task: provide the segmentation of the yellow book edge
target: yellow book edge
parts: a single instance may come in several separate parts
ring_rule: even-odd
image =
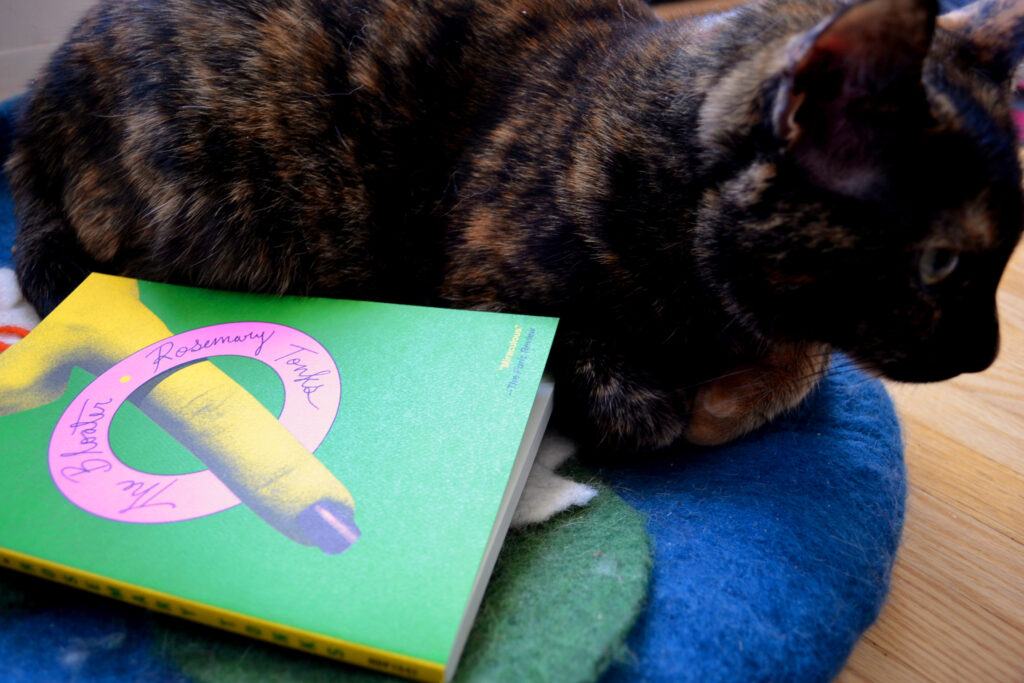
[[[146,608],[158,613],[166,614],[309,653],[405,678],[433,683],[441,683],[445,677],[445,666],[436,663],[329,637],[163,593],[0,547],[0,566]]]

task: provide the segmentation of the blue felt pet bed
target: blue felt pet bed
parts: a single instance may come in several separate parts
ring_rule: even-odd
[[[589,535],[606,539],[633,525],[648,533],[651,558],[600,557],[601,551],[577,553],[571,581],[577,588],[553,593],[546,616],[533,616],[534,645],[506,642],[499,660],[535,659],[530,649],[552,641],[559,614],[582,614],[577,640],[600,641],[591,653],[574,663],[568,653],[550,652],[532,668],[470,668],[459,678],[500,679],[639,681],[825,681],[838,674],[860,634],[875,620],[884,599],[902,526],[906,486],[899,427],[891,402],[880,384],[838,357],[831,373],[801,410],[732,445],[590,472],[603,489],[603,503],[566,523],[564,517],[514,535],[512,555],[532,557],[540,568],[548,551]],[[346,680],[365,676],[332,662],[308,665],[310,658],[185,623],[168,626],[165,618],[0,569],[0,680],[153,681],[216,680]],[[627,565],[644,568],[635,611],[619,618],[625,626],[601,632],[590,627],[606,618],[599,598],[584,591],[612,568],[622,576]],[[546,580],[527,563],[511,563],[503,555],[502,582],[513,586],[502,601],[488,595],[492,612],[525,606],[527,585]],[[0,267],[10,267],[14,220],[6,181],[0,178]],[[17,106],[10,101],[0,106],[0,159],[6,157]],[[627,552],[647,555],[646,542]],[[619,581],[599,593],[614,594]]]

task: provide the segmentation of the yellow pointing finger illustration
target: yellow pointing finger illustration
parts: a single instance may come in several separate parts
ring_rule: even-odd
[[[286,536],[302,544],[316,546],[328,554],[345,551],[361,534],[353,519],[354,501],[349,491],[312,453],[330,427],[340,398],[340,379],[327,351],[301,332],[270,323],[232,323],[187,333],[173,335],[160,318],[141,302],[136,280],[92,274],[72,295],[77,306],[60,306],[27,337],[0,355],[0,415],[27,410],[50,402],[64,395],[73,365],[98,376],[93,385],[110,390],[103,396],[122,394],[197,457],[242,502]],[[286,404],[278,420],[258,400],[213,364],[199,359],[216,355],[249,355],[270,364],[285,381]],[[73,403],[53,434],[57,441],[62,424],[81,439],[81,415],[75,420]],[[112,503],[114,512],[95,514],[129,521],[125,511],[139,512],[135,503],[122,510]],[[91,429],[108,429],[113,410],[89,423]],[[66,449],[58,454],[66,471],[78,452]],[[70,469],[99,477],[101,467]],[[309,366],[314,360],[333,370],[310,371]],[[319,405],[312,403],[313,389],[322,389],[316,394]],[[164,501],[150,506],[176,506]],[[235,328],[247,325],[248,333]]]

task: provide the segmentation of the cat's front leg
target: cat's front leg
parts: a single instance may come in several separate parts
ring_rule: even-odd
[[[701,386],[693,397],[689,422],[684,434],[685,440],[698,445],[718,445],[735,439],[763,425],[784,412],[800,404],[821,379],[829,367],[831,352],[827,346],[815,344],[787,344],[777,346],[759,362],[739,367]]]
[[[646,370],[642,363],[643,356],[624,352],[615,345],[583,334],[567,332],[562,335],[555,364],[561,372],[560,382],[572,396],[561,402],[558,410],[568,423],[562,425],[568,432],[603,449],[618,451],[648,451],[666,447],[682,438],[687,425],[688,401],[684,392],[664,385],[660,374]]]

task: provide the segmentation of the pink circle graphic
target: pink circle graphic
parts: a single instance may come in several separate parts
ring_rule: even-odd
[[[150,345],[125,358],[100,375],[73,400],[58,421],[51,437],[48,458],[51,476],[61,493],[77,506],[97,516],[124,522],[157,523],[181,521],[214,514],[239,504],[240,500],[209,469],[175,476],[141,472],[121,462],[110,447],[109,430],[113,415],[135,390],[158,375],[195,361],[218,356],[239,356],[257,359],[272,368],[282,380],[286,398],[278,420],[311,453],[319,446],[334,422],[340,401],[341,384],[337,367],[329,352],[311,336],[293,328],[275,323],[241,322],[212,325],[177,334]]]

